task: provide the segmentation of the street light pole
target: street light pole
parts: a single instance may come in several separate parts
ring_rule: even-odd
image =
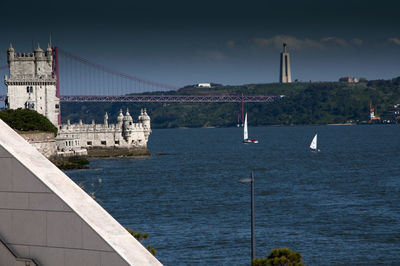
[[[254,212],[255,214],[254,207],[254,175],[252,170],[250,177],[251,178],[245,178],[239,179],[239,182],[246,183],[251,183],[251,227],[251,266],[255,256],[255,235],[254,231],[255,225],[255,218]]]
[[[251,173],[251,260],[251,266],[255,256],[255,238],[254,229],[255,225],[254,210],[254,175],[252,171]]]

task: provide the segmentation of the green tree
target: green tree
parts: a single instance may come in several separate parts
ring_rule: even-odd
[[[253,266],[305,266],[302,262],[302,255],[298,252],[293,251],[287,248],[278,248],[272,250],[267,258],[255,258],[252,263]]]
[[[57,128],[44,116],[40,114],[33,110],[19,108],[15,110],[9,109],[4,110],[0,111],[0,118],[12,128],[19,131],[36,131],[53,132],[56,136],[57,132]]]
[[[148,239],[148,235],[147,233],[135,232],[129,228],[126,228],[127,231],[140,242],[141,242],[145,239]],[[147,250],[154,256],[156,256],[156,250],[149,245],[145,247],[147,248]]]

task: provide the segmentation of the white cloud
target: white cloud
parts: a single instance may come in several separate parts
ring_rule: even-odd
[[[325,44],[339,46],[343,47],[347,47],[350,46],[350,43],[347,41],[343,39],[336,37],[325,37],[320,39],[320,42]]]
[[[253,40],[256,45],[261,47],[268,46],[273,46],[279,49],[282,48],[282,43],[287,43],[290,48],[290,49],[297,50],[302,49],[307,47],[316,48],[321,48],[321,44],[320,43],[313,40],[307,38],[303,39],[299,39],[295,37],[286,35],[279,35],[269,38],[254,38]]]
[[[388,41],[397,45],[400,45],[400,39],[396,38],[392,37],[394,38],[389,38]]]
[[[307,38],[302,39],[287,35],[277,35],[270,38],[254,38],[253,43],[257,46],[262,47],[266,47],[273,46],[279,49],[283,48],[282,47],[282,43],[287,43],[289,48],[292,50],[297,50],[309,48],[317,48],[322,49],[329,46],[345,47],[354,46],[361,46],[363,43],[362,39],[354,38],[349,41],[338,37],[333,36],[320,38],[315,40]]]

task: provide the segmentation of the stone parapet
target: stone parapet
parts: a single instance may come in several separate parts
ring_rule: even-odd
[[[56,83],[56,77],[52,75],[44,75],[36,77],[32,75],[19,75],[15,77],[9,77],[5,74],[5,85],[55,85]]]

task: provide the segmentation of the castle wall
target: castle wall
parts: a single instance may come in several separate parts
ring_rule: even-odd
[[[108,125],[106,126],[102,124],[81,124],[64,125],[60,126],[58,138],[75,138],[80,140],[80,145],[85,148],[96,147],[143,148],[147,148],[147,141],[143,127],[141,123],[133,123],[130,128],[130,138],[124,138],[122,128],[119,128],[115,125]]]
[[[21,134],[21,136],[40,152],[42,154],[47,158],[52,157],[50,156],[56,155],[56,145],[55,138],[53,133],[36,133],[32,134]]]
[[[117,119],[117,124],[108,124],[108,114],[106,113],[103,124],[84,124],[81,122],[78,124],[71,124],[69,123],[59,126],[59,129],[57,139],[61,140],[70,138],[79,140],[81,147],[86,148],[96,147],[97,148],[101,147],[130,148],[146,148],[147,146],[148,138],[151,132],[150,119],[145,109],[142,109],[137,123],[133,123],[133,119],[130,115],[128,109],[124,117],[121,109]]]
[[[23,75],[27,77],[32,78],[35,76],[35,59],[32,54],[24,54],[28,56],[25,57],[21,57],[21,58],[14,61],[13,62],[10,66],[9,72],[11,78],[15,78]]]

